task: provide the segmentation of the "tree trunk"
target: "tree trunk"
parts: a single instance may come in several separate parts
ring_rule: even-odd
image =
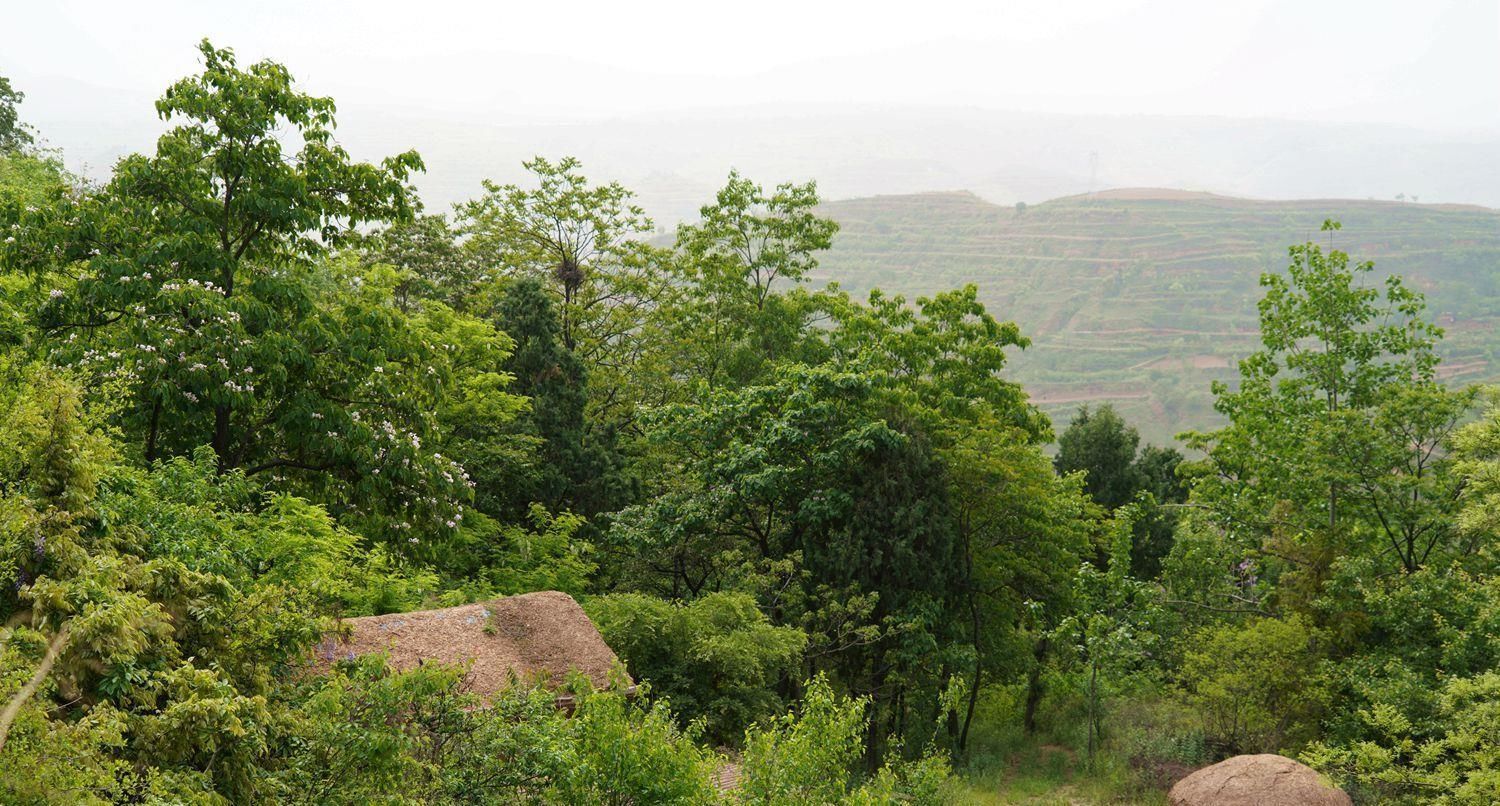
[[[1097,729],[1099,719],[1098,714],[1098,701],[1097,678],[1098,667],[1097,663],[1092,663],[1091,668],[1088,697],[1088,729],[1087,756],[1088,762],[1091,768],[1095,757]]]
[[[0,750],[4,749],[12,723],[27,700],[34,694],[51,670],[67,639],[69,628],[65,625],[60,627],[52,639],[37,669],[33,675],[11,699],[0,713]]]
[[[976,708],[978,695],[982,680],[983,657],[980,638],[982,622],[973,579],[973,551],[966,517],[965,519],[964,540],[965,562],[965,582],[970,618],[970,638],[975,654],[974,671],[970,686],[967,706],[957,744],[959,753],[966,752],[969,730]]]
[[[882,752],[880,737],[882,724],[879,713],[879,692],[877,687],[870,695],[866,732],[865,765],[868,772],[872,774],[879,769]]]
[[[977,706],[977,700],[982,680],[982,660],[976,657],[973,679],[971,685],[966,710],[958,740],[958,750],[960,754],[966,753],[969,731]]]
[[[1037,641],[1034,650],[1034,664],[1029,674],[1026,700],[1023,721],[1024,732],[1028,735],[1033,735],[1037,732],[1036,715],[1043,693],[1041,674],[1049,648],[1049,639],[1044,636]]]
[[[161,403],[159,399],[153,402],[147,439],[145,447],[145,462],[148,469],[152,467],[156,459],[161,409]]]
[[[233,466],[230,457],[230,423],[231,411],[228,405],[220,405],[215,407],[215,417],[212,447],[217,457],[217,470],[221,475]]]

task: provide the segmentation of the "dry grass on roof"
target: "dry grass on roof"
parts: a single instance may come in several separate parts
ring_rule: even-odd
[[[469,686],[474,693],[488,697],[509,686],[513,680],[559,686],[573,670],[587,676],[596,688],[608,687],[618,661],[590,619],[571,596],[554,590],[506,597],[458,607],[346,619],[339,634],[327,636],[317,649],[317,666],[325,667],[333,662],[385,651],[393,668],[405,671],[426,662],[469,666]]]

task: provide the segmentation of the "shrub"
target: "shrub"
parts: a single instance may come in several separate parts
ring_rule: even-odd
[[[747,734],[737,797],[741,803],[771,805],[793,803],[849,804],[893,803],[936,804],[949,800],[950,769],[946,759],[933,753],[908,763],[892,757],[868,780],[861,784],[860,764],[864,751],[863,739],[867,726],[865,700],[837,697],[824,677],[811,680],[799,710],[753,729]]]
[[[1342,745],[1314,744],[1304,755],[1304,761],[1330,775],[1357,796],[1390,803],[1431,803],[1443,806],[1485,806],[1500,802],[1500,673],[1488,672],[1474,677],[1454,679],[1445,684],[1437,698],[1437,723],[1443,727],[1436,738],[1423,738],[1418,728],[1391,704],[1378,704],[1359,712],[1372,738]]]
[[[1263,618],[1244,623],[1205,628],[1190,637],[1180,676],[1203,720],[1207,740],[1222,753],[1272,752],[1310,739],[1327,698],[1325,687],[1316,672],[1319,662],[1319,633],[1296,616],[1285,619]]]
[[[686,604],[676,604],[640,594],[620,594],[596,598],[584,605],[609,645],[624,658],[633,676],[650,681],[654,692],[669,697],[679,717],[686,722],[703,720],[705,738],[720,744],[737,744],[749,725],[783,711],[785,706],[774,688],[782,674],[795,671],[806,644],[806,635],[793,628],[772,626],[750,595],[740,593],[713,593]]]
[[[571,761],[555,789],[557,804],[589,803],[604,806],[632,806],[636,804],[688,805],[714,803],[718,797],[711,778],[716,758],[698,747],[691,736],[682,732],[675,725],[665,699],[645,708],[614,694],[597,694],[585,697],[570,724],[574,744]]]

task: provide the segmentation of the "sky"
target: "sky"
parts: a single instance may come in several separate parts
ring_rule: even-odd
[[[704,0],[491,0],[0,0],[0,72],[28,95],[19,112],[75,170],[102,180],[120,155],[149,150],[163,127],[151,104],[171,82],[199,70],[199,40],[234,49],[242,66],[268,57],[287,66],[305,91],[337,100],[340,141],[362,160],[416,147],[429,167],[416,183],[435,210],[474,196],[483,178],[522,181],[521,161],[535,154],[581,157],[591,177],[624,181],[660,219],[691,217],[733,166],[765,182],[817,178],[826,197],[966,189],[997,203],[1034,202],[1108,186],[1162,186],[1264,198],[1411,196],[1500,207],[1500,0],[905,0],[763,0],[734,4]]]
[[[840,104],[947,105],[1046,113],[1204,115],[1331,122],[1380,122],[1443,132],[1500,131],[1500,0],[1099,0],[921,0],[917,2],[782,0],[728,3],[699,0],[557,0],[525,3],[388,0],[5,0],[0,27],[0,72],[32,92],[35,124],[68,113],[68,87],[104,88],[124,98],[149,98],[198,65],[194,44],[204,36],[236,50],[243,62],[270,57],[282,62],[310,89],[336,97],[342,107],[403,109],[445,119],[492,124],[591,120],[695,109]]]

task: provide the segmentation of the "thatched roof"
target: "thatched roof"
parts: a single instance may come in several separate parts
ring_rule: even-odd
[[[327,636],[316,651],[319,666],[372,653],[387,652],[392,668],[406,670],[427,662],[470,665],[469,682],[472,691],[486,698],[510,685],[512,679],[558,686],[572,670],[585,674],[598,689],[608,686],[617,658],[578,603],[566,593],[547,591],[510,596],[464,606],[343,620],[340,633]]]

